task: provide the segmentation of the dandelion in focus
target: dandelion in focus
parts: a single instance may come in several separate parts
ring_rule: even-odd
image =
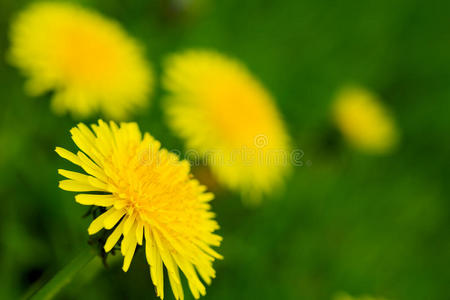
[[[222,257],[210,247],[219,246],[222,238],[212,232],[219,228],[209,203],[213,198],[213,194],[206,192],[206,188],[190,176],[190,164],[186,161],[180,161],[177,155],[160,148],[160,143],[146,132],[143,137],[136,123],[121,123],[119,128],[113,121],[109,125],[100,120],[97,125],[92,125],[92,129],[81,123],[71,130],[72,138],[80,150],[75,154],[62,148],[56,148],[56,152],[62,157],[82,168],[85,173],[62,170],[58,172],[67,179],[60,182],[60,189],[81,193],[74,197],[79,204],[101,208],[102,213],[93,220],[88,229],[90,236],[104,229],[109,230],[104,247],[104,252],[110,252],[119,242],[121,252],[124,257],[123,270],[127,271],[138,246],[145,246],[145,254],[150,267],[150,272],[158,297],[164,299],[163,264],[167,270],[170,283],[176,299],[184,299],[179,269],[185,274],[190,289],[195,298],[205,294],[205,287],[199,276],[209,285],[216,274],[212,266],[213,261]]]
[[[206,158],[217,180],[233,190],[241,192],[244,199],[256,202],[265,194],[272,193],[281,183],[289,168],[288,147],[288,137],[283,122],[272,97],[259,81],[254,78],[243,64],[213,51],[198,51],[192,50],[169,57],[166,64],[163,85],[169,93],[165,106],[168,122],[173,131],[186,141],[187,147],[197,151]]]
[[[69,3],[33,3],[29,8],[20,13],[11,26],[11,48],[9,52],[9,61],[20,69],[28,78],[25,90],[31,95],[36,96],[52,90],[55,92],[52,101],[53,110],[58,113],[71,112],[75,117],[84,118],[99,111],[109,118],[118,119],[125,119],[132,111],[146,106],[153,82],[153,76],[148,64],[145,60],[140,47],[121,27],[117,22],[105,18],[97,13]]]
[[[348,141],[357,148],[369,153],[379,154],[388,153],[394,149],[398,141],[398,133],[393,119],[387,110],[377,98],[377,97],[366,90],[359,88],[346,88],[339,93],[333,108],[334,120],[338,128]]]

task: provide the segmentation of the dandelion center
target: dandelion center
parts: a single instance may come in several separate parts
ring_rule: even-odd
[[[60,47],[55,49],[55,53],[61,63],[62,72],[66,75],[68,80],[76,81],[81,80],[88,82],[91,80],[100,80],[109,78],[113,72],[117,67],[118,54],[115,50],[115,46],[111,38],[105,35],[100,35],[85,28],[74,27],[69,24],[67,28],[58,28],[61,32],[61,42],[56,44]]]
[[[227,80],[225,79],[216,85],[217,89],[210,90],[211,95],[208,96],[209,101],[205,103],[209,112],[211,124],[213,124],[221,137],[228,142],[231,148],[236,148],[244,146],[253,146],[254,138],[258,135],[264,132],[268,132],[267,124],[277,122],[276,118],[270,110],[272,108],[270,103],[267,99],[267,95],[263,92],[256,89],[252,90],[247,87],[241,82],[234,80]]]
[[[170,220],[176,221],[177,217],[171,215],[196,208],[192,204],[196,202],[198,193],[190,184],[189,165],[185,162],[180,162],[177,157],[166,150],[159,150],[159,143],[154,145],[145,141],[141,143],[129,143],[128,152],[123,154],[115,153],[106,161],[105,169],[109,169],[118,176],[110,178],[110,184],[115,190],[114,194],[119,200],[115,207],[125,206],[128,215],[136,214],[136,218],[149,223],[159,223],[172,228],[178,225]]]

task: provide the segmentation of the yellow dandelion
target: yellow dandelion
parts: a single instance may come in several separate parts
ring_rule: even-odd
[[[128,270],[137,246],[144,245],[151,276],[158,296],[163,300],[163,265],[167,268],[170,283],[176,299],[183,299],[183,291],[179,272],[179,268],[185,274],[190,289],[195,298],[205,294],[205,287],[197,274],[208,284],[216,275],[211,262],[222,257],[210,247],[220,245],[221,237],[212,232],[219,228],[208,202],[213,199],[213,194],[204,191],[207,189],[190,175],[190,164],[186,161],[180,161],[177,155],[160,148],[160,143],[146,132],[143,137],[136,123],[121,123],[120,127],[112,121],[109,125],[100,120],[97,125],[92,125],[92,130],[82,123],[71,130],[72,139],[81,151],[75,154],[59,147],[55,150],[60,156],[81,167],[87,174],[64,170],[58,172],[68,179],[60,181],[60,189],[81,193],[74,198],[79,204],[102,207],[104,212],[91,223],[88,229],[90,235],[95,234],[103,229],[111,230],[104,246],[105,252],[109,252],[120,241],[120,250],[124,257],[123,270]]]
[[[264,194],[268,194],[278,187],[289,168],[288,137],[282,120],[271,95],[250,73],[240,62],[212,51],[193,50],[171,56],[167,61],[163,84],[169,93],[165,107],[169,124],[174,131],[185,140],[189,148],[199,152],[207,161],[218,180],[233,190],[240,191],[245,199],[256,201]]]
[[[398,139],[398,134],[397,129],[391,116],[387,110],[377,98],[377,97],[366,90],[359,88],[346,88],[341,91],[335,101],[333,109],[334,119],[338,128],[349,142],[361,150],[371,153],[380,154],[390,152],[396,146]]]
[[[13,23],[10,31],[11,43],[9,58],[11,63],[21,69],[28,78],[25,90],[31,95],[38,95],[51,90],[55,91],[52,101],[53,110],[58,113],[70,112],[77,117],[86,117],[100,111],[105,115],[114,119],[124,119],[133,110],[144,107],[148,100],[153,80],[153,76],[149,67],[143,56],[140,46],[125,32],[117,22],[105,18],[95,12],[85,9],[74,4],[49,2],[32,4],[29,8],[20,13]]]
[[[384,298],[380,298],[374,297],[367,295],[365,295],[357,297],[350,296],[349,294],[345,293],[339,293],[332,299],[337,300],[387,300]]]

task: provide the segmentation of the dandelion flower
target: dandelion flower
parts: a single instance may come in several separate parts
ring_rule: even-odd
[[[353,297],[346,293],[339,293],[332,299],[337,300],[387,300],[383,298],[378,298],[366,295],[361,296],[357,297]]]
[[[347,88],[340,92],[334,104],[333,110],[335,122],[338,128],[349,142],[359,149],[371,153],[380,154],[390,152],[395,147],[398,140],[398,133],[394,121],[389,113],[376,96],[365,90],[360,88]]]
[[[76,117],[83,118],[100,111],[106,116],[115,119],[122,119],[127,117],[131,111],[145,106],[148,99],[153,81],[153,76],[139,46],[120,26],[117,22],[107,19],[96,13],[73,4],[49,2],[32,4],[29,8],[20,13],[13,23],[10,31],[11,43],[9,58],[11,63],[21,69],[28,78],[25,90],[31,95],[39,95],[52,90],[55,92],[52,101],[53,110],[58,113],[70,112]]]
[[[192,50],[168,57],[163,84],[169,93],[166,101],[165,110],[170,127],[187,142],[187,147],[200,153],[207,161],[218,180],[233,190],[241,192],[244,198],[256,202],[262,195],[271,193],[278,186],[289,169],[288,158],[288,137],[282,120],[271,95],[250,73],[240,62],[211,51],[198,51]]]
[[[97,125],[92,125],[92,130],[82,123],[71,130],[72,139],[81,151],[76,154],[59,147],[55,149],[59,155],[82,168],[86,174],[65,170],[59,170],[60,174],[68,179],[60,181],[60,189],[81,193],[75,196],[75,200],[82,205],[102,207],[104,212],[92,221],[88,229],[90,235],[95,234],[103,229],[110,230],[104,248],[105,252],[109,252],[120,241],[120,250],[124,257],[123,270],[128,270],[137,246],[145,246],[146,257],[150,267],[150,273],[158,296],[163,300],[163,265],[167,268],[170,283],[176,299],[183,299],[183,291],[179,272],[179,268],[185,274],[191,291],[195,298],[205,294],[205,287],[197,274],[209,285],[215,273],[211,262],[222,257],[210,247],[219,245],[222,238],[212,232],[219,228],[208,202],[214,197],[190,175],[190,164],[186,161],[180,161],[177,155],[160,148],[160,143],[146,132],[143,137],[136,123],[121,123],[119,128],[113,121],[109,125],[100,120]]]

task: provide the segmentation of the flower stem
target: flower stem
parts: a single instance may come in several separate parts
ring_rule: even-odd
[[[64,287],[72,281],[76,274],[94,258],[96,257],[96,253],[94,251],[91,247],[86,247],[81,253],[66,266],[62,269],[32,296],[31,299],[35,300],[42,299],[51,299]]]

